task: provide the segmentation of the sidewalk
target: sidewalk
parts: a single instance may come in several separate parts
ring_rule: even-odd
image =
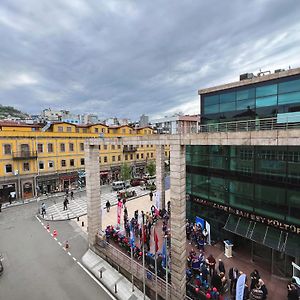
[[[96,254],[92,250],[88,250],[82,258],[83,265],[107,288],[108,288],[113,295],[118,299],[123,300],[134,300],[143,299],[143,292],[136,287],[134,287],[134,292],[132,292],[132,283],[128,280],[115,269],[111,265]],[[146,295],[145,299],[149,299]]]

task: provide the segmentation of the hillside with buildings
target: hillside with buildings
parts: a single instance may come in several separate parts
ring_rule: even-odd
[[[14,118],[18,118],[23,119],[29,117],[29,115],[18,110],[13,107],[9,106],[4,106],[0,104],[0,119]]]

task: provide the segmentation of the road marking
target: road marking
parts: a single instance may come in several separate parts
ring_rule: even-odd
[[[76,261],[78,260],[74,257],[72,257],[74,261]]]
[[[49,232],[52,237],[53,237],[53,234]]]
[[[38,218],[37,218],[40,223],[41,223],[41,220]]]
[[[62,246],[62,243],[60,242],[58,242],[59,246]]]
[[[113,294],[97,279],[96,278],[88,269],[86,269],[78,260],[77,263],[91,278],[104,290],[111,299],[116,300],[117,300],[117,298],[113,296]]]
[[[44,224],[45,223],[41,222],[41,225],[44,226]]]
[[[55,236],[54,239],[55,240],[57,241],[57,238]]]
[[[68,252],[68,255],[71,256],[71,254],[72,253]]]
[[[65,252],[67,250],[64,246],[63,249]]]
[[[47,230],[47,227],[44,225],[43,227]]]

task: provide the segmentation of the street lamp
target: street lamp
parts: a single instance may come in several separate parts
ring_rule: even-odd
[[[17,180],[18,184],[17,183],[18,187],[18,199],[22,198],[21,197],[21,190],[20,177],[19,170],[15,170],[14,173],[15,176],[17,176]]]

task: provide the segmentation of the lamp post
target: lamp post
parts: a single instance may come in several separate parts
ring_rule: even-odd
[[[21,190],[20,177],[19,170],[15,170],[14,173],[15,176],[17,176],[17,180],[18,184],[17,182],[18,190],[18,194],[17,192],[18,196],[18,199],[22,198],[21,197]]]

